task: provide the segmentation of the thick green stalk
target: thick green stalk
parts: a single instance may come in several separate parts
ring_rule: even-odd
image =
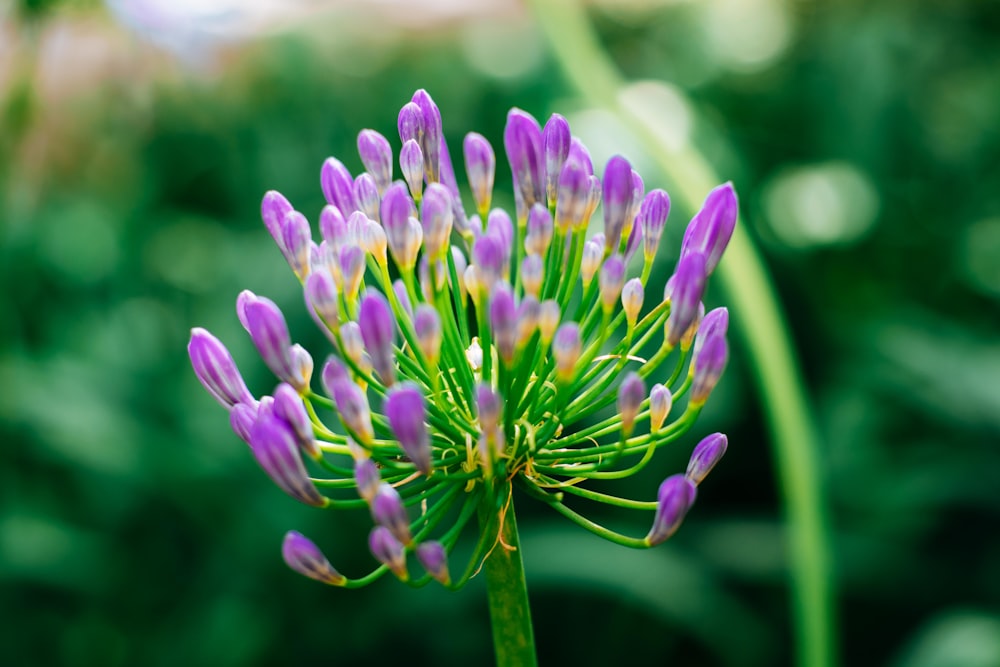
[[[531,617],[517,527],[509,483],[502,485],[496,497],[485,496],[481,501],[479,512],[480,529],[496,535],[499,530],[499,540],[494,546],[485,561],[485,573],[497,667],[531,667],[537,665]]]
[[[798,663],[810,667],[828,667],[837,664],[834,611],[829,559],[829,531],[818,465],[818,437],[786,324],[765,267],[743,227],[738,225],[718,273],[735,307],[734,312],[747,314],[733,319],[750,355],[750,363],[762,396],[773,445],[789,529],[789,545]],[[675,185],[672,194],[689,210],[696,210],[704,195],[720,181],[701,153],[687,142],[671,142],[658,115],[643,107],[635,95],[626,99],[622,77],[604,51],[580,4],[573,0],[531,0],[539,23],[569,81],[594,105],[608,108],[624,119],[654,151],[660,167]]]

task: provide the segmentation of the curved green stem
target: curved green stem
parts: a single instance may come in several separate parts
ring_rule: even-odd
[[[761,393],[771,435],[789,529],[789,547],[799,665],[826,667],[836,664],[834,605],[830,574],[828,521],[818,466],[819,439],[784,318],[765,267],[743,227],[738,225],[718,273],[738,313],[752,313],[752,317],[738,317],[733,320],[750,354],[750,365]],[[610,107],[654,149],[661,169],[675,185],[674,194],[689,210],[695,210],[706,193],[720,181],[703,156],[691,144],[671,145],[655,114],[644,108],[637,96],[624,97],[622,77],[602,49],[581,5],[571,0],[531,0],[538,22],[569,81],[595,106]]]

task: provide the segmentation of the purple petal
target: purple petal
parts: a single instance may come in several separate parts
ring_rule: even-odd
[[[240,403],[255,403],[228,349],[215,337],[204,328],[192,328],[188,351],[196,376],[210,394],[224,407],[231,408]]]

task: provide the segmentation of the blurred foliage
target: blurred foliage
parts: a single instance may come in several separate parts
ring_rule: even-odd
[[[390,651],[422,664],[486,664],[492,658],[482,582],[456,594],[409,590],[389,581],[358,591],[334,591],[294,576],[280,563],[279,540],[290,527],[311,534],[346,573],[367,568],[367,516],[299,508],[266,480],[192,375],[184,350],[190,326],[206,326],[228,343],[255,394],[274,386],[236,321],[232,303],[242,287],[266,294],[285,308],[294,337],[316,351],[323,343],[301,308],[298,288],[259,222],[262,192],[277,188],[307,214],[320,210],[319,165],[332,154],[357,171],[355,134],[367,126],[393,137],[397,109],[417,87],[428,87],[442,109],[453,155],[465,130],[476,129],[499,145],[507,107],[517,105],[538,115],[580,112],[524,21],[482,19],[418,34],[385,34],[331,24],[226,49],[200,74],[100,23],[108,42],[72,38],[73,26],[94,30],[85,3],[71,3],[72,15],[33,0],[18,7],[33,29],[12,24],[0,63],[0,428],[4,445],[0,477],[0,663],[15,665],[220,665],[382,662]],[[747,21],[731,21],[737,3],[708,3],[592,9],[607,48],[629,77],[671,80],[689,95],[699,120],[696,138],[722,174],[736,181],[748,222],[768,255],[803,359],[826,443],[823,459],[834,524],[844,664],[910,667],[1000,665],[1000,348],[996,346],[1000,272],[1000,4],[978,2],[756,2]],[[697,430],[730,432],[731,452],[706,486],[687,525],[668,545],[647,553],[629,552],[574,530],[531,502],[521,502],[525,556],[543,664],[661,663],[680,665],[776,665],[790,661],[788,608],[779,504],[754,394],[734,350],[734,361]],[[663,456],[626,494],[651,497],[660,478],[683,464],[680,450]],[[670,218],[677,232],[687,211]]]

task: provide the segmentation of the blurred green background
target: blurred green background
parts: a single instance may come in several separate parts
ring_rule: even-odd
[[[414,592],[387,579],[360,591],[330,590],[287,571],[279,556],[281,537],[293,527],[314,537],[344,573],[366,572],[368,516],[300,507],[268,482],[191,372],[185,349],[190,326],[206,326],[228,344],[256,395],[274,384],[236,320],[233,299],[243,287],[267,295],[284,308],[295,338],[320,355],[322,339],[303,312],[299,288],[259,219],[262,192],[276,188],[310,216],[322,207],[318,167],[331,154],[358,171],[355,137],[366,126],[395,138],[396,112],[417,87],[427,87],[441,108],[453,155],[465,131],[478,130],[500,147],[506,109],[517,105],[540,117],[563,112],[601,162],[616,151],[638,163],[648,188],[661,185],[644,146],[604,112],[588,109],[564,81],[527,9],[512,2],[197,2],[9,0],[0,4],[0,631],[0,665],[76,665],[489,664],[493,657],[482,581],[452,595],[431,587]],[[1000,666],[1000,4],[987,2],[712,0],[700,3],[631,1],[587,5],[605,48],[629,80],[669,81],[672,120],[738,188],[746,225],[769,263],[801,359],[822,440],[821,469],[829,505],[842,664],[929,667]],[[602,542],[525,499],[519,509],[541,663],[779,666],[794,661],[781,502],[756,388],[737,340],[729,370],[693,435],[724,429],[732,445],[678,536],[656,551],[634,552]],[[658,481],[685,463],[681,451],[666,453],[631,483],[630,496],[652,497]],[[690,212],[676,209],[669,223],[673,248]],[[611,522],[640,535],[647,526],[611,517]],[[509,171],[499,166],[498,191],[509,186]]]

